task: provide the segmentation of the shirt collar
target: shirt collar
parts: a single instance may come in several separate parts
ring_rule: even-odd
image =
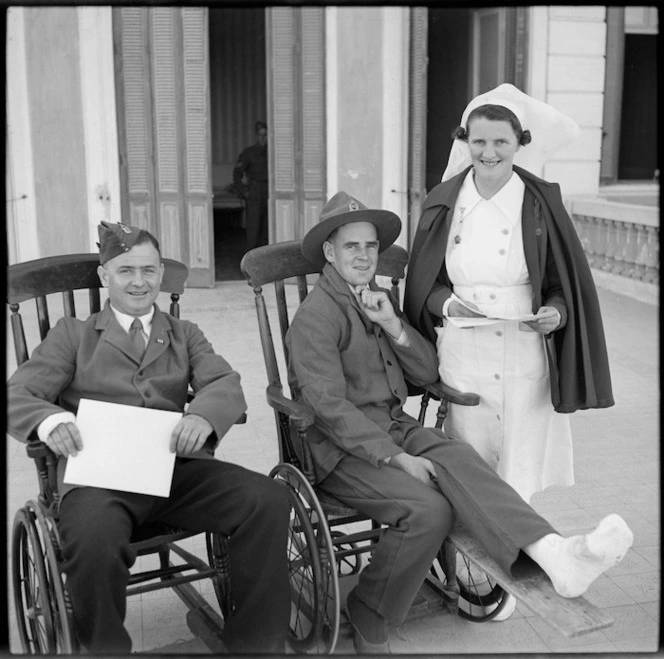
[[[131,325],[136,317],[121,312],[111,305],[109,305],[115,317],[123,329],[127,332],[129,332]],[[149,313],[139,317],[138,317],[142,324],[145,332],[149,336],[151,329],[152,321],[154,316],[155,308],[154,304],[153,304]]]
[[[473,210],[478,203],[485,202],[493,204],[507,217],[514,220],[520,216],[521,209],[523,202],[523,194],[525,186],[519,175],[514,172],[508,181],[494,196],[487,200],[482,197],[477,190],[474,181],[472,168],[467,174],[460,190],[457,203],[457,208],[463,207],[466,216]]]
[[[525,185],[519,176],[513,172],[511,177],[507,183],[489,200],[494,203],[503,213],[509,220],[514,220],[520,216],[523,203],[523,194],[525,189]]]

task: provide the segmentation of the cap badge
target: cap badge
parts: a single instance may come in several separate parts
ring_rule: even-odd
[[[359,210],[359,207],[358,203],[354,200],[352,200],[349,204],[349,211],[355,211]]]
[[[132,233],[132,229],[126,225],[122,223],[118,223],[118,225],[123,232],[127,234],[131,234]]]

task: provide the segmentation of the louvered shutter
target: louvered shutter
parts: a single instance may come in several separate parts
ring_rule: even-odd
[[[189,285],[214,285],[214,250],[211,157],[211,136],[209,78],[208,11],[205,7],[182,8],[184,110],[182,114],[185,148],[182,160],[185,167],[185,198],[188,233],[188,265],[190,270]]]
[[[324,22],[324,9],[308,7],[301,10],[300,19],[301,48],[302,140],[302,178],[303,204],[298,237],[303,237],[306,232],[318,222],[320,213],[325,200],[326,180],[325,153],[325,99]]]
[[[157,7],[153,8],[119,8],[114,10],[114,28],[118,76],[116,76],[123,208],[132,223],[149,229],[160,240],[163,256],[183,261],[189,268],[188,286],[214,286],[211,171],[210,166],[209,76],[207,25],[207,9],[198,7],[187,8]]]
[[[267,9],[267,23],[268,133],[270,137],[270,195],[272,206],[273,229],[270,238],[275,242],[300,238],[316,222],[325,199],[325,105],[324,8],[296,8],[278,7]]]
[[[118,136],[120,155],[121,205],[122,217],[118,219],[157,233],[157,220],[154,210],[154,170],[152,164],[152,134],[149,54],[145,46],[148,40],[148,9],[128,7],[114,9],[114,43],[117,66],[116,85]]]

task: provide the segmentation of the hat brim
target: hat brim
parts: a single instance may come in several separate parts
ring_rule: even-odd
[[[340,227],[351,223],[368,222],[375,226],[379,243],[379,252],[383,251],[395,242],[401,231],[401,222],[398,216],[391,211],[374,209],[365,209],[339,214],[321,221],[309,230],[302,242],[302,253],[307,260],[321,269],[325,266],[326,261],[322,248],[323,243],[327,240],[331,233]]]

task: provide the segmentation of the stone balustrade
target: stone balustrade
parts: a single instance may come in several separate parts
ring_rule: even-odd
[[[567,206],[587,256],[589,263],[592,268],[646,283],[658,285],[659,281],[659,211],[657,207],[651,207],[595,200],[573,199],[567,201]]]

